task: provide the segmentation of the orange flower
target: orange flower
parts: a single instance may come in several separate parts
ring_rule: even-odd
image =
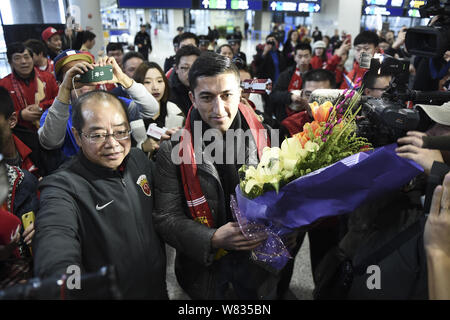
[[[330,108],[334,106],[333,105],[330,101],[326,101],[325,103],[319,106],[317,102],[314,102],[310,104],[311,109],[314,119],[320,123],[321,122],[326,122],[328,119],[330,112]]]

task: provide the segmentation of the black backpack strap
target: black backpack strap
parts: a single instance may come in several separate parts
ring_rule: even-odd
[[[372,254],[361,263],[353,267],[354,275],[361,275],[366,273],[368,266],[377,264],[386,257],[402,246],[405,243],[421,232],[423,231],[425,219],[421,218],[406,229],[398,234],[390,241]]]

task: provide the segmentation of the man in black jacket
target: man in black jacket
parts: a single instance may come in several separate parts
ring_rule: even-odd
[[[189,71],[192,65],[201,53],[200,49],[192,45],[184,46],[177,51],[175,61],[175,68],[171,75],[169,79],[170,89],[171,89],[170,94],[169,101],[173,102],[182,110],[185,116],[186,116],[192,104],[189,95],[189,82],[188,77]]]
[[[135,38],[134,43],[137,47],[138,45],[138,50],[143,56],[145,60],[148,60],[149,50],[151,54],[152,49],[152,45],[150,35],[146,32],[146,28],[145,25],[141,25],[140,30],[136,35]]]
[[[233,220],[230,205],[230,198],[239,182],[238,169],[243,164],[258,164],[258,153],[267,143],[267,139],[254,140],[253,132],[263,133],[263,127],[251,109],[239,102],[241,94],[239,72],[234,64],[227,58],[214,53],[205,52],[194,62],[189,73],[190,95],[193,106],[182,131],[183,137],[180,148],[184,154],[180,157],[177,151],[180,135],[175,133],[172,141],[162,143],[157,155],[156,168],[156,210],[154,214],[156,228],[165,241],[177,250],[175,273],[181,286],[192,299],[224,299],[228,297],[243,299],[270,299],[275,297],[278,277],[270,273],[252,261],[250,251],[258,246],[266,238],[256,235],[251,239],[247,239],[242,233],[238,224]],[[223,147],[215,149],[215,155],[210,154],[212,143],[201,139],[205,135],[214,134],[214,142]],[[253,136],[246,142],[247,135],[242,130]],[[195,141],[195,158],[191,141]],[[234,289],[230,295],[228,291],[231,284]],[[236,134],[231,130],[238,130],[243,134]]]
[[[274,110],[274,114],[278,121],[283,121],[290,113],[302,111],[301,107],[304,106],[304,99],[301,91],[303,83],[302,76],[307,72],[313,68],[310,63],[312,56],[312,50],[310,44],[302,43],[297,45],[295,49],[294,61],[297,62],[295,66],[290,67],[281,73],[275,84],[272,92],[270,96],[272,106]],[[295,110],[289,107],[293,107]]]
[[[140,150],[131,149],[130,128],[126,107],[113,94],[102,91],[92,91],[79,98],[73,106],[73,132],[81,151],[55,173],[45,178],[40,185],[40,209],[36,217],[36,232],[34,250],[34,271],[38,277],[62,276],[75,267],[80,269],[82,275],[95,272],[106,265],[114,265],[117,275],[117,285],[124,299],[167,299],[165,277],[166,262],[164,246],[154,230],[152,217],[153,203],[153,165]],[[88,298],[93,294],[83,287],[78,290],[67,290],[69,296]]]

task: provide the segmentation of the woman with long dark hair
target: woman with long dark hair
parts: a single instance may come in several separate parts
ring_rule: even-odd
[[[294,58],[296,45],[300,43],[298,30],[294,29],[288,32],[288,36],[286,41],[283,46],[283,55],[285,56],[288,66],[294,65],[295,63]]]
[[[146,88],[155,98],[159,104],[159,113],[153,118],[144,120],[146,130],[150,124],[155,123],[160,128],[174,129],[183,126],[185,118],[185,116],[179,107],[172,102],[168,101],[169,95],[169,84],[168,80],[160,66],[154,62],[144,61],[136,70],[134,76],[134,80],[139,83],[142,83]],[[159,141],[150,137],[141,144],[142,151],[152,154],[159,148]],[[140,145],[138,140],[138,146]]]

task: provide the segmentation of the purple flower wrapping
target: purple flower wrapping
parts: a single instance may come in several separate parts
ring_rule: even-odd
[[[396,143],[369,152],[359,153],[344,159],[328,167],[316,171],[308,175],[299,178],[282,187],[278,194],[274,191],[269,191],[254,199],[248,199],[242,194],[239,186],[236,187],[236,197],[240,219],[263,226],[267,226],[274,236],[285,234],[297,228],[309,225],[321,218],[350,213],[364,203],[370,201],[387,193],[400,188],[424,170],[414,162],[398,157],[395,152]],[[273,258],[271,265],[277,269],[281,269],[286,263],[288,259],[276,259],[281,253],[272,251],[261,253],[265,254],[269,253]]]

